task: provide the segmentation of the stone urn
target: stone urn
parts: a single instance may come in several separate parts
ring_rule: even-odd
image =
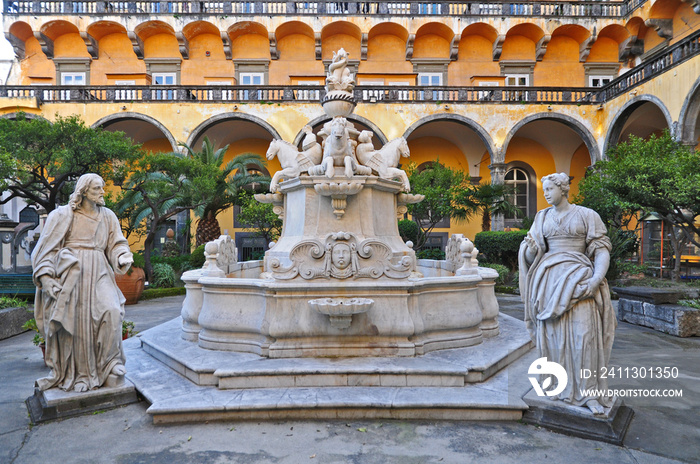
[[[123,275],[115,275],[116,284],[126,299],[125,305],[132,305],[138,302],[145,288],[145,273],[142,268],[132,267],[128,273]]]

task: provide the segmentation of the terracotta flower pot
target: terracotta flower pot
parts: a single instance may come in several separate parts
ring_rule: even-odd
[[[145,281],[145,271],[141,268],[132,268],[130,275],[129,274],[119,275],[115,276],[117,285],[126,299],[126,305],[136,304],[144,291]]]

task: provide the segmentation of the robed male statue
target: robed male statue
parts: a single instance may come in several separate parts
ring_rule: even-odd
[[[115,214],[104,206],[104,181],[98,174],[85,174],[79,178],[68,205],[59,207],[49,214],[39,240],[32,254],[33,275],[36,286],[35,313],[38,328],[46,340],[46,363],[51,369],[50,375],[37,381],[40,391],[54,387],[81,392],[104,386],[116,386],[122,383],[125,373],[125,358],[122,346],[121,328],[125,300],[115,282],[114,272],[125,274],[133,262],[133,257]]]

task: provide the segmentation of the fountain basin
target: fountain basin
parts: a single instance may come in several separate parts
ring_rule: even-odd
[[[316,279],[312,281],[285,281],[248,277],[262,270],[262,262],[239,263],[239,268],[226,277],[197,276],[197,271],[189,271],[182,276],[187,283],[188,294],[183,306],[183,338],[194,340],[192,332],[199,328],[196,336],[199,346],[214,350],[248,352],[271,358],[309,357],[414,356],[436,350],[465,347],[481,343],[484,338],[498,334],[498,309],[493,288],[497,273],[490,269],[480,267],[475,275],[453,276],[439,261],[423,263],[417,270],[425,270],[429,276],[394,280],[359,279],[342,281]],[[373,304],[364,311],[353,314],[350,326],[340,327],[319,311],[309,300],[349,299],[373,299]]]

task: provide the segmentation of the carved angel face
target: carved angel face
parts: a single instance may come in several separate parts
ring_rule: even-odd
[[[346,269],[350,264],[351,260],[351,252],[350,248],[347,244],[343,243],[339,243],[334,246],[332,250],[331,261],[334,266],[339,269],[342,270]]]

